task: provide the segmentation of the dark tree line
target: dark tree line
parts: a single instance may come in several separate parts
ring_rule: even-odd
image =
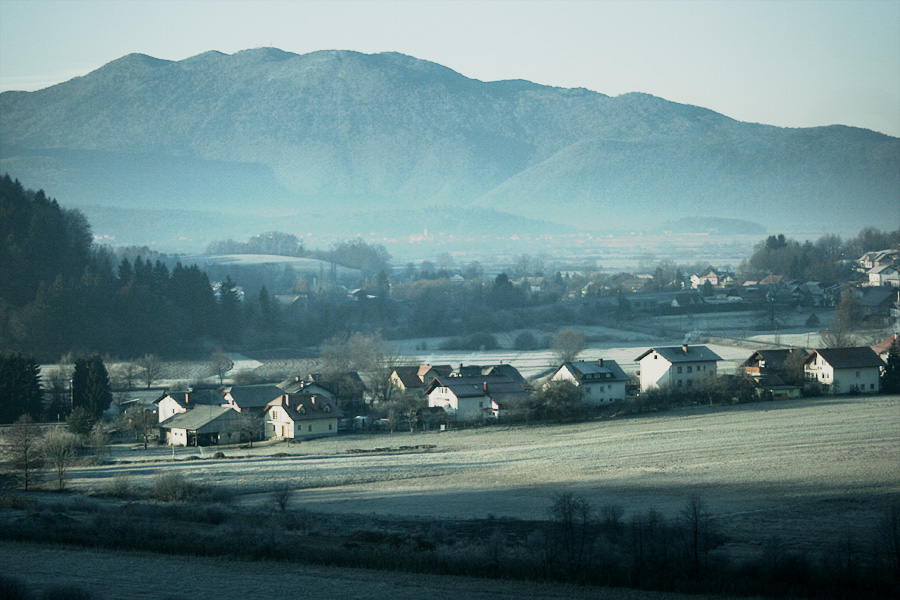
[[[812,281],[835,282],[847,278],[846,261],[857,259],[867,252],[887,249],[900,243],[900,230],[892,231],[883,231],[870,227],[862,230],[856,237],[846,240],[835,234],[829,234],[821,237],[814,242],[806,241],[802,243],[786,237],[782,234],[770,236],[756,245],[754,253],[741,270],[747,274],[763,276],[767,274],[776,274],[803,281]]]
[[[247,321],[234,282],[227,278],[216,297],[207,275],[195,265],[184,266],[179,263],[170,270],[162,260],[144,260],[140,255],[117,262],[110,248],[93,245],[90,225],[79,211],[62,209],[56,201],[46,197],[43,191],[28,190],[5,174],[0,180],[0,298],[0,349],[18,351],[49,361],[68,351],[83,354],[98,352],[135,356],[150,352],[168,355],[196,350],[221,340],[230,341],[242,335]]]
[[[0,354],[0,423],[4,424],[13,422],[23,415],[29,415],[36,420],[40,418],[43,412],[42,401],[41,371],[40,367],[34,359],[17,353],[11,354]]]

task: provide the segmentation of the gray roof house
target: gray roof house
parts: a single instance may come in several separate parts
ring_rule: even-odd
[[[597,405],[624,399],[626,392],[626,387],[629,377],[615,361],[601,358],[595,361],[575,361],[563,363],[551,377],[551,381],[566,380],[571,381],[581,389],[583,398],[586,403]]]
[[[691,388],[698,379],[716,375],[718,361],[723,359],[705,346],[690,346],[684,343],[681,347],[670,347],[650,348],[635,359],[639,363],[641,392],[660,387],[670,387],[674,389],[685,388]]]
[[[228,406],[217,406],[199,405],[188,411],[176,414],[159,424],[160,434],[160,439],[170,445],[193,446],[201,446],[240,443],[242,417],[240,413]]]

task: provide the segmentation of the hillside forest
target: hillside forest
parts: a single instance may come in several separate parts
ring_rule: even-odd
[[[336,335],[378,331],[386,339],[423,336],[470,336],[525,327],[548,327],[598,323],[618,317],[626,302],[607,304],[585,301],[584,292],[621,298],[632,291],[679,291],[692,266],[663,261],[652,268],[638,290],[620,283],[622,278],[587,269],[580,273],[550,272],[542,261],[521,256],[505,271],[487,278],[478,262],[462,266],[427,261],[395,270],[385,248],[358,240],[340,242],[325,250],[307,250],[293,235],[272,233],[243,242],[224,241],[209,250],[233,253],[266,253],[308,257],[354,269],[340,276],[331,268],[310,281],[288,276],[283,289],[271,290],[254,278],[233,280],[229,273],[216,282],[198,266],[136,248],[115,248],[94,243],[91,227],[81,211],[64,208],[41,190],[32,191],[6,174],[0,180],[0,347],[3,352],[15,352],[52,362],[65,353],[118,355],[126,359],[152,352],[163,357],[191,356],[224,346],[245,350],[312,347]],[[846,241],[833,234],[803,244],[779,234],[760,241],[753,255],[739,266],[740,275],[750,278],[776,273],[795,279],[835,283],[852,276],[844,261],[900,242],[900,233],[868,228]],[[543,277],[545,284],[539,295],[515,278]],[[275,300],[283,293],[304,301],[288,304]]]

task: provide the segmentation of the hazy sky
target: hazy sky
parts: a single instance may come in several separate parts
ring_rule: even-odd
[[[519,78],[561,87],[583,87],[613,96],[637,90],[675,101],[706,107],[739,120],[797,127],[842,123],[900,136],[900,0],[854,1],[584,1],[572,2],[514,1],[407,1],[145,0],[0,0],[0,90],[34,90],[82,75],[128,53],[137,52],[177,61],[212,49],[228,53],[262,45],[300,54],[323,49],[346,49],[369,53],[393,50],[442,64],[467,76],[487,81]]]

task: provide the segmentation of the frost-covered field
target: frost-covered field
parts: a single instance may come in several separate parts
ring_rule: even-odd
[[[789,545],[814,547],[821,540],[831,540],[870,528],[886,505],[900,501],[900,396],[875,396],[820,399],[723,407],[697,407],[652,415],[561,426],[495,427],[444,432],[349,435],[291,445],[276,444],[251,450],[225,449],[226,459],[184,461],[195,449],[179,449],[174,464],[167,449],[152,450],[147,457],[160,461],[75,469],[71,486],[80,491],[102,490],[114,477],[125,475],[137,486],[150,489],[157,474],[178,469],[192,479],[233,489],[242,505],[272,506],[271,490],[285,483],[295,490],[294,502],[311,510],[333,513],[455,519],[502,517],[542,519],[554,494],[568,490],[588,496],[595,505],[621,504],[628,516],[653,507],[674,517],[690,495],[701,495],[734,538],[761,543],[776,534]],[[396,451],[348,455],[350,449],[392,448]],[[432,449],[399,451],[400,447],[434,445]],[[127,458],[137,459],[145,455],[137,450]]]

